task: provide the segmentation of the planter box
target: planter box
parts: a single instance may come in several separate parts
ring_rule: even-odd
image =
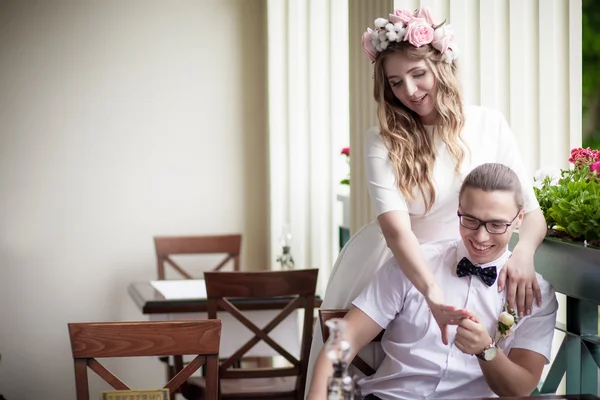
[[[600,303],[600,249],[585,246],[581,243],[562,241],[556,238],[546,237],[535,254],[535,269],[549,282],[553,285],[557,292],[566,295],[566,323],[557,322],[556,329],[566,334],[552,363],[546,379],[539,391],[541,394],[555,393],[564,375],[566,374],[566,394],[590,393],[597,395],[600,358],[600,338],[598,334],[598,307]],[[510,244],[511,250],[518,241],[518,233],[514,233]]]
[[[600,304],[600,249],[592,247],[585,247],[582,243],[574,242],[566,242],[547,236],[535,254],[535,267],[537,272],[553,285],[556,291],[572,297],[589,301]],[[517,231],[512,237],[510,245],[511,250],[519,239]]]

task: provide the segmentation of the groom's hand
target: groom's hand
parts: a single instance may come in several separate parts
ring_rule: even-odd
[[[464,309],[457,309],[453,306],[444,304],[444,296],[440,287],[436,284],[429,286],[425,298],[433,317],[440,328],[442,341],[444,345],[448,345],[448,325],[457,325],[461,319],[470,318],[470,313]]]
[[[471,318],[462,319],[458,325],[454,343],[459,350],[466,354],[475,355],[480,353],[493,342],[489,334],[486,327],[482,324],[476,316],[472,314]]]

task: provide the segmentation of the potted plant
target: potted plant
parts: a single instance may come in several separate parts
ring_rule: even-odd
[[[573,148],[569,162],[573,163],[573,168],[559,171],[551,168],[542,169],[537,172],[535,177],[536,187],[534,187],[535,193],[548,225],[548,236],[558,238],[563,241],[582,242],[585,246],[600,247],[600,151],[580,148]]]
[[[597,370],[592,368],[593,359],[584,339],[587,335],[597,336],[600,326],[598,317],[600,301],[600,222],[600,151],[580,148],[571,149],[569,161],[573,165],[571,169],[561,170],[547,168],[536,172],[534,190],[547,224],[548,233],[535,255],[535,267],[553,286],[557,292],[566,296],[566,321],[561,325],[567,333],[555,360],[580,360],[573,363],[554,362],[547,380],[542,386],[541,393],[551,393],[555,391],[565,372],[567,376],[567,393],[597,392]],[[513,238],[513,245],[517,241]]]

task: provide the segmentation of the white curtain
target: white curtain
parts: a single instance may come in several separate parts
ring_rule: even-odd
[[[367,26],[372,26],[374,17],[386,16],[392,8],[406,8],[413,10],[422,5],[430,6],[438,17],[447,19],[454,28],[460,50],[459,64],[466,103],[492,107],[502,112],[513,130],[525,159],[525,163],[531,173],[543,166],[567,167],[570,148],[581,145],[581,69],[582,65],[581,46],[581,0],[394,0],[392,6],[373,15],[370,8],[366,13],[364,4],[377,2],[350,0],[350,12],[351,52],[350,65],[352,104],[353,113],[367,110],[367,115],[360,115],[360,123],[351,124],[351,145],[362,146],[362,136],[369,124],[376,124],[372,96],[372,68],[366,69],[367,62],[360,55],[360,36]],[[353,232],[371,220],[371,211],[365,186],[362,160],[354,152],[352,159],[351,215]]]
[[[393,10],[393,0],[349,0],[349,40],[350,49],[349,53],[350,65],[350,142],[351,152],[350,225],[351,235],[374,218],[367,190],[364,168],[364,151],[363,134],[371,127],[377,125],[376,112],[376,104],[373,97],[373,71],[372,64],[364,55],[361,45],[361,37],[367,27],[372,27],[374,21],[377,17],[386,16]]]
[[[268,57],[270,212],[270,243],[271,269],[279,269],[275,259],[281,254],[280,236],[284,225],[288,225],[292,237],[291,246],[296,268],[319,268],[319,290],[322,294],[334,259],[338,252],[337,233],[334,216],[335,197],[337,186],[336,161],[348,135],[348,61],[347,0],[268,0]]]

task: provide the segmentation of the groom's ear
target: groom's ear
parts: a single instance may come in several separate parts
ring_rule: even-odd
[[[513,224],[515,229],[517,229],[520,227],[524,217],[524,209],[521,209],[516,219],[515,220],[514,224]]]

